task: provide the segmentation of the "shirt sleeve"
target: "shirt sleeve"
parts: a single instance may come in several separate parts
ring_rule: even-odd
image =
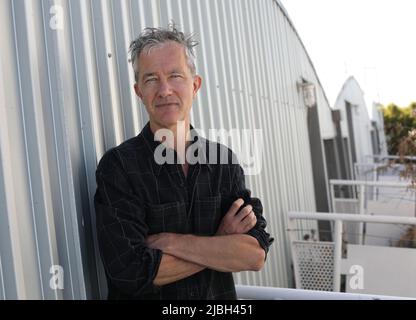
[[[97,188],[94,200],[96,216],[97,235],[100,253],[107,276],[108,281],[121,292],[132,297],[144,294],[157,292],[158,288],[152,284],[156,275],[161,261],[162,251],[155,249],[151,249],[144,244],[148,233],[148,227],[145,221],[145,213],[142,201],[138,195],[134,193],[121,163],[114,151],[109,150],[102,158],[97,168],[96,174]]]
[[[249,204],[253,206],[253,211],[256,215],[257,221],[256,225],[246,233],[251,236],[257,239],[261,247],[265,250],[266,257],[270,246],[274,242],[274,238],[272,238],[266,231],[267,222],[263,215],[263,207],[261,201],[257,198],[251,196],[251,191],[245,187],[245,180],[244,171],[240,165],[236,165],[235,170],[232,186],[233,200],[234,201],[241,197],[244,201],[244,206]]]

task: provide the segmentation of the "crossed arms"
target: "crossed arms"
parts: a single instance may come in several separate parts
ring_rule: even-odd
[[[185,278],[206,268],[224,272],[236,272],[248,270],[258,271],[262,268],[265,258],[265,252],[254,237],[244,234],[256,225],[257,220],[251,205],[247,205],[237,213],[238,209],[242,206],[244,202],[241,198],[234,202],[229,210],[222,220],[215,236],[208,237],[204,237],[187,234],[163,233],[152,235],[147,238],[147,244],[150,248],[162,250],[163,254],[158,271],[153,283],[158,286],[164,285]]]

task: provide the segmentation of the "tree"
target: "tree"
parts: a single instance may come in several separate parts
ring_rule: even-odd
[[[400,163],[404,165],[401,172],[401,176],[410,180],[413,187],[416,187],[416,163],[415,159],[416,155],[416,102],[412,102],[407,108],[401,108],[394,104],[391,104],[383,108],[385,127],[388,149],[390,155],[399,155],[399,160],[393,160],[390,164]]]
[[[416,102],[412,102],[408,107],[402,108],[394,104],[390,104],[386,107],[383,107],[383,111],[386,137],[388,149],[388,153],[391,155],[399,155],[399,146],[402,141],[406,138],[411,130],[416,129]],[[410,156],[415,156],[415,154],[403,154]],[[409,152],[412,150],[404,150]]]

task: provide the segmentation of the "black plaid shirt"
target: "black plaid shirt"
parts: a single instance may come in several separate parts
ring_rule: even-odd
[[[153,283],[161,261],[162,251],[148,248],[144,242],[148,235],[164,232],[210,236],[215,234],[222,218],[236,198],[242,197],[252,206],[257,218],[257,225],[247,233],[256,238],[266,253],[273,240],[265,230],[266,222],[262,215],[263,210],[260,200],[250,197],[250,191],[245,188],[243,169],[237,164],[232,164],[233,153],[223,145],[211,142],[195,134],[192,143],[199,143],[204,152],[197,152],[198,163],[190,165],[186,178],[179,163],[158,165],[154,159],[154,151],[160,143],[155,140],[148,122],[139,135],[108,151],[102,158],[96,171],[97,189],[95,196],[95,204],[97,220],[97,231],[100,251],[107,277],[110,299],[236,299],[236,294],[232,274],[206,269],[191,276],[167,285],[156,287]],[[209,151],[212,147],[216,148],[218,156],[226,154],[229,164],[217,164],[207,163],[209,159]]]

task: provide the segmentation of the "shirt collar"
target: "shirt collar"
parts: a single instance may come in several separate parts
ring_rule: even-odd
[[[161,142],[154,139],[154,135],[150,127],[150,122],[147,122],[141,133],[148,148],[150,156],[150,160],[152,164],[156,174],[159,175],[163,166],[169,164],[158,164],[154,159],[154,153],[156,149],[161,143]],[[196,155],[198,159],[197,164],[206,165],[211,172],[212,168],[208,162],[209,160],[207,152],[208,144],[206,140],[199,135],[192,125],[190,125],[191,135],[191,140],[190,145],[197,144],[199,145],[196,148]],[[175,157],[176,159],[176,151],[174,151]]]

